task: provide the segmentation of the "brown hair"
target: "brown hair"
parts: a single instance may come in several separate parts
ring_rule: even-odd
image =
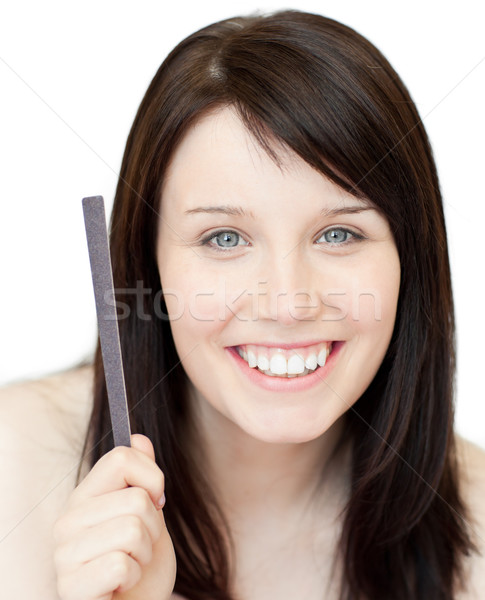
[[[459,494],[453,437],[453,409],[455,357],[454,315],[445,224],[437,174],[427,136],[410,95],[389,63],[373,45],[347,26],[318,15],[288,11],[267,16],[229,19],[204,28],[181,42],[164,61],[145,94],[127,142],[111,220],[111,245],[115,287],[134,288],[140,279],[152,295],[144,295],[146,319],[138,319],[134,296],[118,296],[131,310],[128,318],[119,321],[133,431],[147,435],[154,444],[157,460],[166,477],[167,504],[163,512],[176,550],[178,569],[175,591],[192,600],[230,600],[230,572],[223,517],[197,463],[184,444],[187,422],[187,377],[178,359],[168,321],[156,317],[153,300],[161,289],[155,254],[160,186],[169,160],[188,127],[210,109],[231,105],[264,148],[276,158],[274,140],[278,140],[352,195],[371,199],[389,221],[401,262],[401,284],[395,327],[388,351],[374,380],[347,415],[353,444],[351,492],[339,549],[344,564],[341,598],[380,600],[451,600],[461,579],[461,560],[472,548],[463,518],[465,511]],[[113,447],[101,356],[98,347],[95,369],[95,400],[86,447],[94,447],[90,457],[92,464]]]

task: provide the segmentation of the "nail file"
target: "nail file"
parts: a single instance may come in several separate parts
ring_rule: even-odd
[[[131,446],[130,439],[131,435],[118,325],[112,271],[109,248],[104,201],[102,196],[84,197],[82,202],[95,299],[97,318],[108,397],[115,446]]]

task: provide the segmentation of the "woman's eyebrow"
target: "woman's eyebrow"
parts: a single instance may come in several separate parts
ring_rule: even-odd
[[[359,213],[365,211],[372,210],[376,210],[376,208],[369,205],[365,206],[359,205],[355,205],[353,206],[346,206],[338,208],[329,209],[325,208],[320,211],[320,215],[327,217],[337,216],[344,214],[352,214]]]
[[[244,217],[248,216],[255,219],[255,217],[251,210],[248,214],[242,207],[235,206],[222,205],[218,206],[209,206],[193,208],[185,211],[185,215],[201,213],[219,213],[234,216]],[[330,209],[329,208],[325,208],[320,211],[320,214],[327,217],[336,216],[344,214],[351,214],[358,213],[369,210],[374,210],[376,209],[372,206],[353,205]]]
[[[218,206],[213,206],[199,207],[187,210],[186,210],[184,214],[205,213],[219,213],[226,214],[232,216],[240,216],[242,217],[249,216],[255,220],[255,217],[251,210],[248,214],[242,207],[223,205]]]

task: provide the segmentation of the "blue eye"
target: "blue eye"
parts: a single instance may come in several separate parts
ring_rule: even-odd
[[[359,239],[363,239],[363,236],[355,233],[345,228],[339,227],[329,229],[322,233],[321,237],[318,239],[324,238],[326,242],[331,245],[335,245],[346,244],[352,241],[352,238]]]
[[[205,246],[217,251],[226,251],[239,246],[245,246],[249,245],[240,234],[232,230],[221,230],[211,233],[200,241],[200,245]],[[333,227],[322,233],[319,239],[324,238],[324,242],[331,246],[344,246],[358,240],[364,239],[364,236],[360,235],[342,227]]]
[[[201,241],[201,245],[206,245],[215,249],[216,250],[223,250],[237,247],[239,245],[248,245],[248,243],[239,244],[239,241],[243,239],[241,235],[231,230],[223,230],[218,232],[212,233]],[[211,243],[214,239],[216,243]]]

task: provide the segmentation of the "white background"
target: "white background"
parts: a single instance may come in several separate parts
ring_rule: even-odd
[[[217,1],[192,2],[116,1],[53,2],[3,1],[0,18],[0,384],[35,377],[67,367],[92,354],[96,333],[95,313],[81,208],[81,197],[102,194],[110,209],[125,141],[139,102],[163,58],[183,37],[216,20],[248,12],[293,8],[321,13],[354,27],[382,50],[408,86],[429,133],[437,161],[444,197],[453,275],[458,331],[457,431],[485,447],[485,393],[482,385],[485,371],[485,286],[484,282],[485,234],[484,152],[485,62],[484,10],[482,3],[472,0],[457,2],[319,1],[301,1],[293,4]]]

